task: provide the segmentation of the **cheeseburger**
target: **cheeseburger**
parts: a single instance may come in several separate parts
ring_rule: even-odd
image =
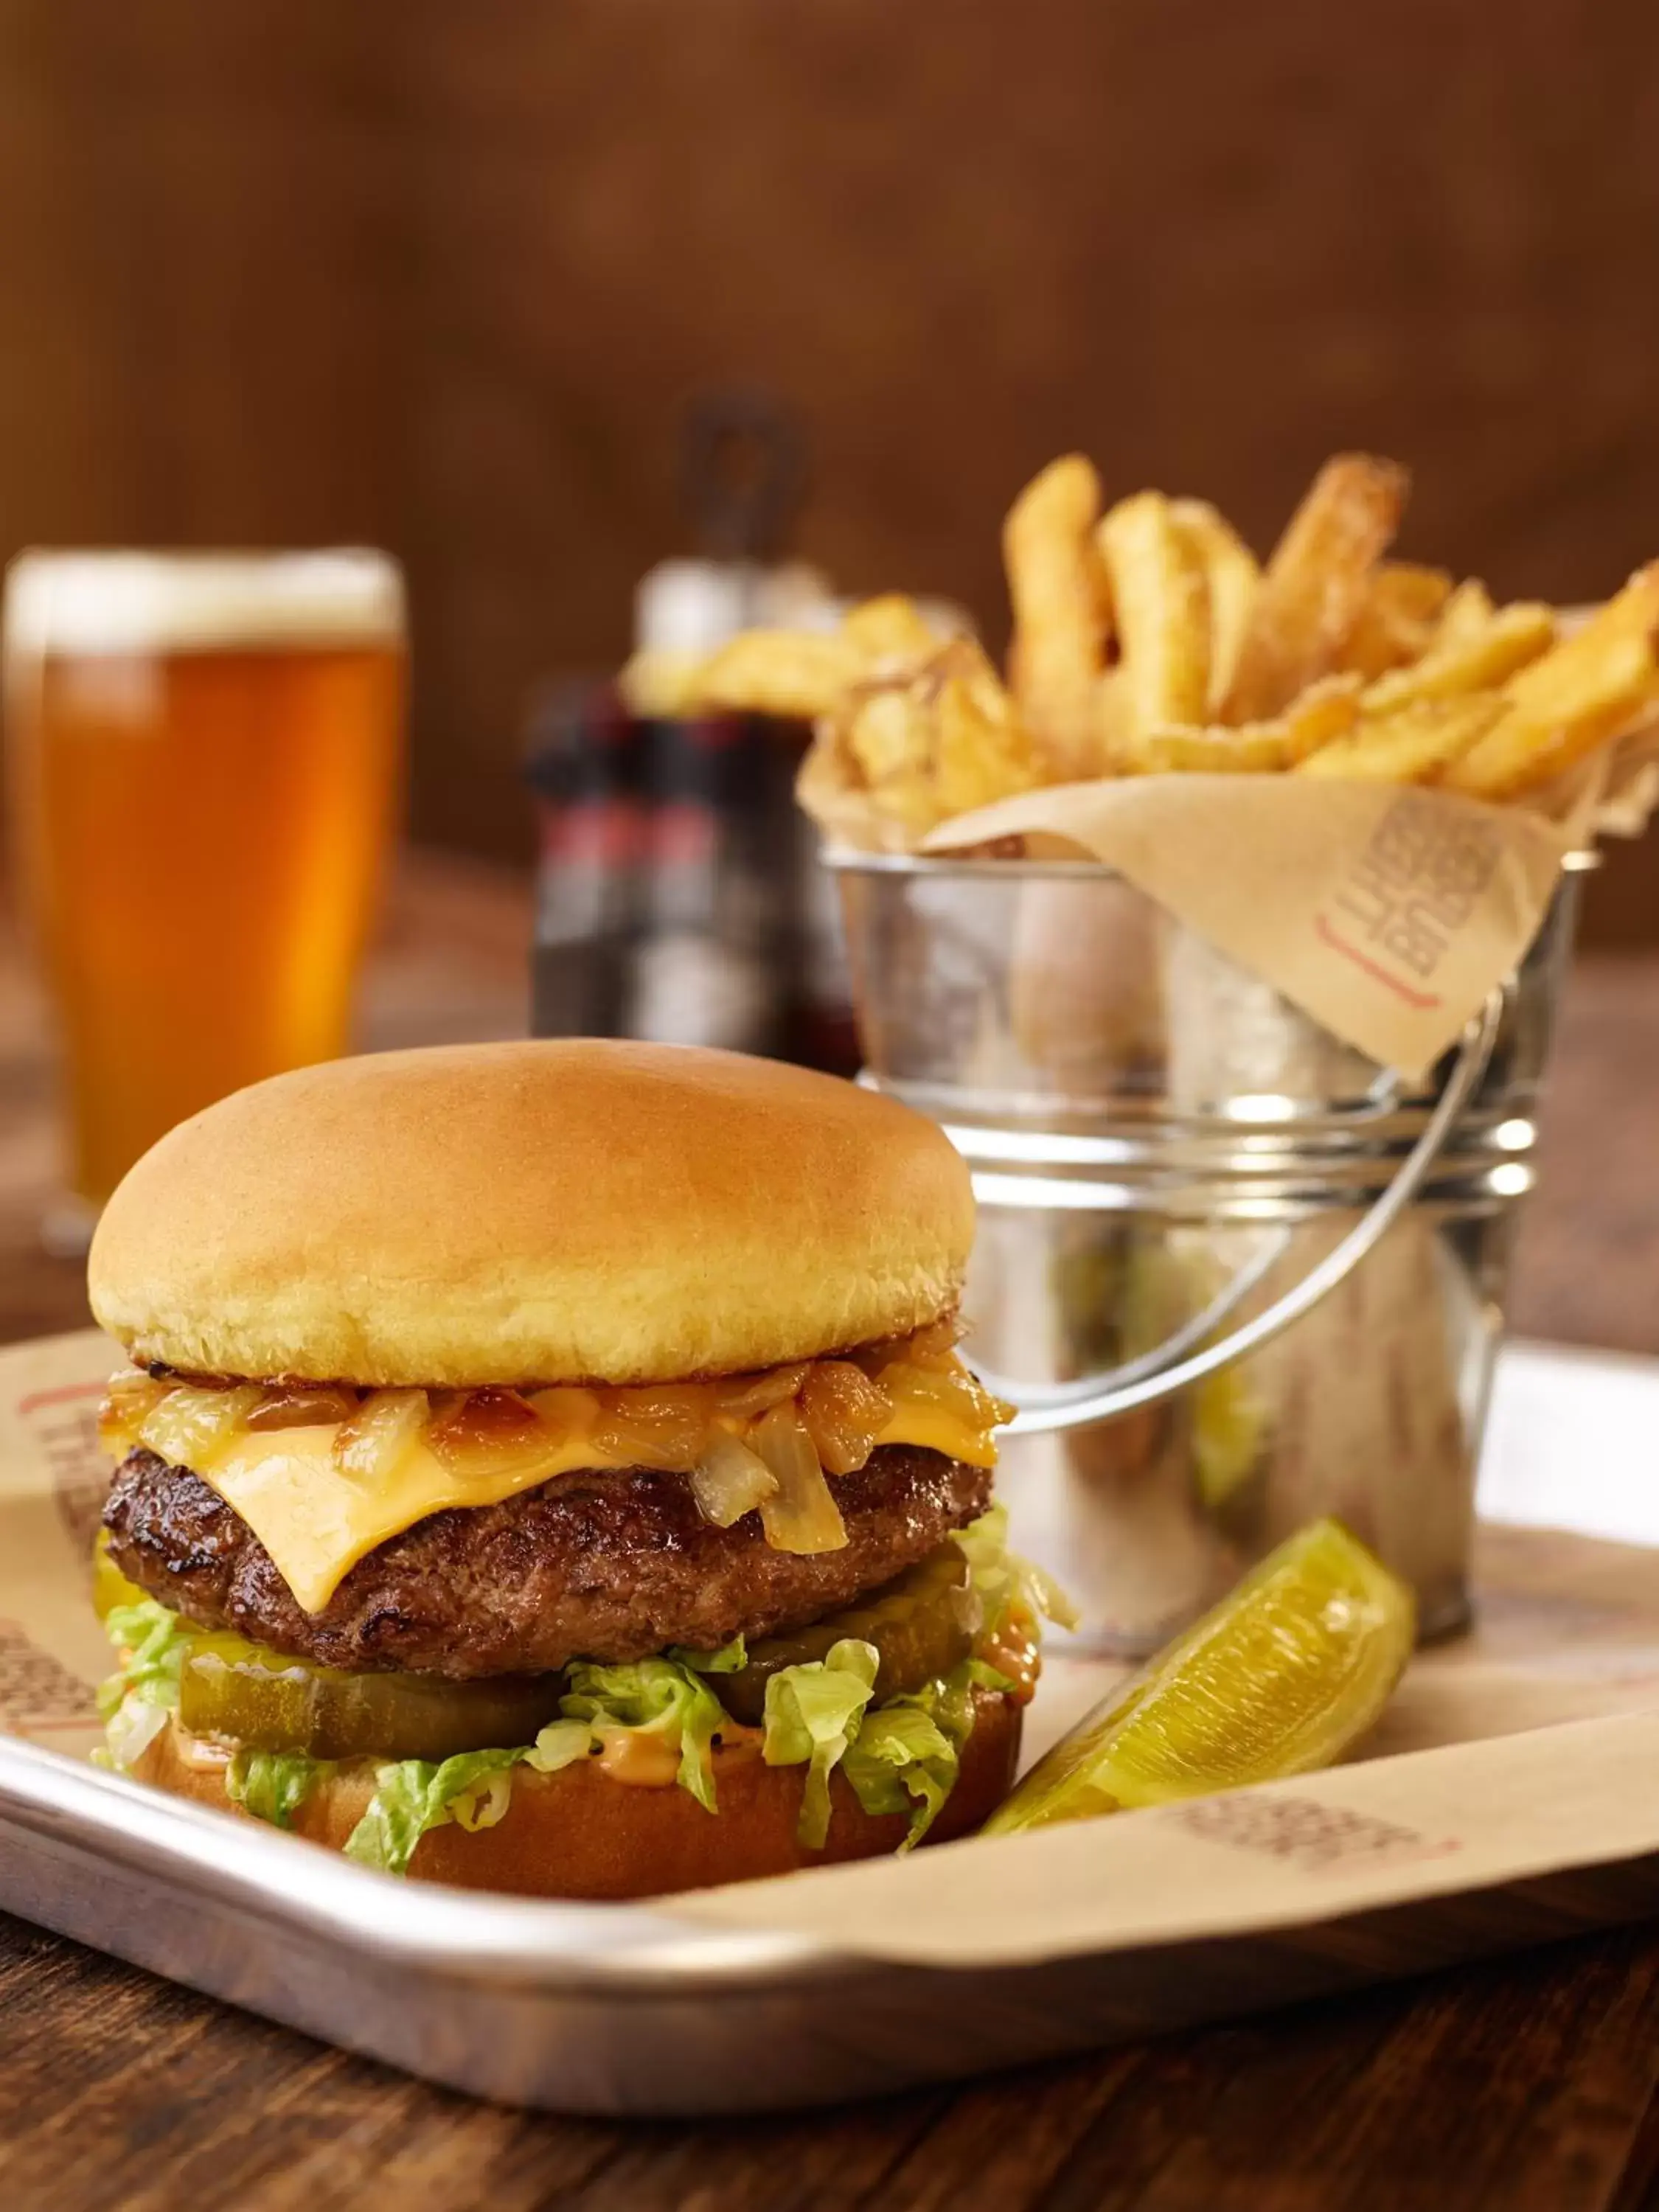
[[[265,1820],[392,1873],[504,1890],[592,1899],[634,1897],[883,1852],[974,1829],[1008,1788],[1036,1664],[1037,1579],[1006,1553],[990,1493],[999,1407],[960,1363],[954,1317],[974,1223],[967,1173],[945,1136],[902,1107],[827,1078],[734,1054],[567,1040],[389,1054],[306,1069],[243,1091],[172,1131],[131,1172],[104,1212],[89,1261],[93,1308],[133,1364],[112,1382],[100,1429],[117,1462],[98,1566],[100,1600],[121,1666],[104,1693],[112,1763],[173,1792]]]

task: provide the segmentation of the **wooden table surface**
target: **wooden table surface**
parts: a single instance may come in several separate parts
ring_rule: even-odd
[[[0,2206],[6,2212],[252,2212],[386,2205],[389,2212],[510,2211],[550,2204],[582,2212],[831,2212],[868,2204],[887,2212],[1411,2212],[1411,2208],[1488,2208],[1501,2212],[1659,2212],[1659,1929],[1633,1929],[1439,1975],[1431,1979],[947,2090],[801,2118],[690,2125],[567,2120],[501,2111],[411,2081],[0,1917]],[[1659,1352],[1659,1159],[1647,1106],[1659,1087],[1659,963],[1586,963],[1572,981],[1546,1113],[1543,1187],[1523,1230],[1513,1316],[1525,1333]],[[452,864],[418,859],[404,868],[367,997],[366,1042],[512,1034],[524,1026],[528,899],[519,884]],[[36,1001],[14,948],[0,951],[0,1337],[70,1327],[85,1318],[77,1268],[40,1254],[33,1231],[51,1176],[47,1076]]]

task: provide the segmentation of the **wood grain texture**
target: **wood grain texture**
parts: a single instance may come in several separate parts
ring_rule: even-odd
[[[179,1990],[8,1919],[0,1919],[0,2195],[11,2212],[320,2212],[380,2202],[424,2212],[525,2212],[550,2204],[587,2212],[1637,2212],[1653,2166],[1654,2093],[1659,2073],[1659,1938],[1629,1930],[1358,1996],[971,2086],[800,2118],[628,2125],[511,2113],[420,2085]]]
[[[564,0],[558,8],[437,0],[246,0],[207,13],[183,0],[112,12],[96,0],[0,0],[0,198],[20,211],[0,240],[0,552],[26,541],[383,539],[410,562],[417,644],[416,824],[425,836],[489,852],[523,851],[529,835],[515,762],[525,690],[543,672],[607,665],[623,649],[637,575],[683,540],[675,495],[674,424],[690,391],[732,378],[769,383],[803,410],[817,455],[804,545],[848,587],[925,586],[964,599],[996,637],[1005,623],[995,526],[1010,496],[1037,464],[1073,443],[1093,452],[1114,494],[1152,482],[1215,497],[1261,543],[1327,452],[1356,444],[1399,454],[1418,478],[1404,546],[1518,594],[1588,597],[1653,553],[1659,504],[1659,289],[1650,281],[1659,203],[1659,53],[1644,0],[1516,0],[1479,37],[1428,0],[1354,15],[1314,0],[1231,11],[1196,0],[1033,0],[1016,12],[968,4],[920,21],[880,1]],[[1659,937],[1653,871],[1621,854],[1590,894],[1591,934]]]
[[[197,1996],[15,1921],[0,1917],[0,2204],[15,2212],[352,2212],[382,2203],[403,2212],[1642,2212],[1659,2201],[1659,1931],[1638,1929],[1036,2071],[804,2118],[623,2126],[507,2112],[431,2088]],[[1659,1162],[1648,1139],[1642,1070],[1659,1059],[1659,965],[1596,961],[1579,971],[1568,999],[1547,1114],[1545,1183],[1523,1234],[1519,1310],[1528,1327],[1659,1352]],[[366,1030],[378,1041],[507,1031],[520,1018],[527,892],[518,879],[415,856],[405,860],[366,996]],[[80,1319],[77,1271],[32,1255],[30,1228],[44,1193],[46,1074],[33,1002],[13,948],[0,948],[0,1323],[12,1335]],[[1536,1553],[1499,1530],[1486,1543],[1507,1583],[1535,1569]]]

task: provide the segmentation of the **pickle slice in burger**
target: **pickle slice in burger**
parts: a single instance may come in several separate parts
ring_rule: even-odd
[[[1300,1531],[1263,1561],[1216,1607],[1048,1751],[993,1815],[982,1832],[1001,1834],[1190,1797],[1314,1770],[1334,1763],[1376,1723],[1413,1647],[1414,1609],[1411,1592],[1339,1522],[1325,1519]]]
[[[878,1701],[914,1691],[947,1674],[968,1656],[974,1639],[974,1604],[966,1557],[953,1545],[946,1545],[858,1604],[793,1632],[762,1640],[750,1646],[744,1667],[720,1679],[720,1701],[737,1719],[755,1726],[763,1720],[768,1680],[788,1667],[826,1660],[835,1644],[848,1638],[873,1644],[879,1657],[874,1693]]]
[[[229,1632],[204,1632],[192,1638],[180,1669],[179,1719],[189,1734],[237,1742],[251,1749],[304,1753],[318,1759],[337,1760],[358,1756],[441,1760],[466,1751],[532,1743],[540,1729],[558,1717],[563,1675],[500,1676],[461,1682],[411,1672],[345,1674],[284,1656]]]

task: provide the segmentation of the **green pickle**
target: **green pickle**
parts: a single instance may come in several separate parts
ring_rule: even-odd
[[[371,1755],[388,1761],[412,1758],[440,1760],[461,1753],[531,1743],[543,1727],[558,1718],[567,1677],[558,1673],[455,1681],[411,1672],[344,1673],[281,1654],[229,1632],[193,1632],[180,1673],[179,1721],[191,1735],[231,1739],[256,1751],[300,1751],[323,1760]],[[767,1682],[784,1668],[824,1658],[835,1643],[851,1637],[870,1642],[880,1655],[875,1695],[886,1699],[947,1673],[969,1655],[976,1620],[968,1562],[955,1545],[947,1544],[844,1612],[751,1645],[743,1669],[710,1680],[722,1705],[738,1722],[757,1726],[763,1718]],[[101,1617],[145,1595],[112,1565],[100,1542],[94,1562],[94,1604]]]
[[[287,1656],[229,1632],[193,1632],[180,1675],[179,1721],[190,1734],[234,1739],[252,1750],[305,1753],[325,1760],[369,1754],[387,1760],[419,1758],[440,1760],[460,1753],[530,1743],[546,1723],[560,1717],[559,1701],[567,1686],[562,1674],[497,1677],[465,1682],[410,1673],[348,1674]],[[147,1597],[108,1558],[106,1536],[100,1531],[94,1558],[93,1602],[100,1618]]]
[[[562,1674],[507,1676],[459,1682],[413,1673],[347,1674],[290,1658],[228,1632],[204,1632],[193,1638],[180,1674],[180,1722],[191,1734],[230,1737],[254,1750],[304,1752],[324,1760],[374,1754],[387,1760],[416,1758],[441,1760],[462,1752],[532,1743],[540,1729],[558,1717]]]
[[[791,1666],[824,1659],[836,1642],[852,1638],[873,1644],[880,1656],[874,1695],[877,1702],[919,1687],[958,1665],[969,1654],[975,1626],[968,1562],[957,1547],[947,1543],[851,1607],[790,1632],[753,1643],[744,1668],[711,1681],[722,1704],[738,1722],[757,1726],[763,1717],[766,1686],[771,1676]]]
[[[1221,1602],[1076,1726],[1034,1766],[985,1825],[983,1834],[998,1835],[1187,1798],[1312,1771],[1336,1762],[1377,1722],[1413,1648],[1413,1594],[1340,1523],[1327,1519],[1301,1529],[1251,1571]]]

